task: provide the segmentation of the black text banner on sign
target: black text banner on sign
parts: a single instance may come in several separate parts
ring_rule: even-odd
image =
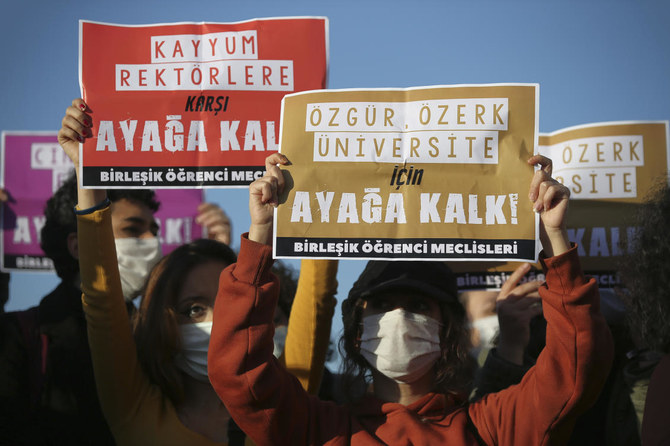
[[[281,258],[363,258],[473,260],[535,260],[537,251],[537,218],[527,197],[533,170],[527,163],[537,144],[538,85],[532,84],[492,84],[444,86],[398,89],[317,91],[288,95],[283,99],[280,150],[292,163],[284,168],[288,183],[275,216],[275,256]]]

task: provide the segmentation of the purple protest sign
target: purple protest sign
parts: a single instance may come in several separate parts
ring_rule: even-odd
[[[159,234],[163,254],[166,255],[183,243],[187,243],[202,236],[202,227],[194,222],[196,218],[198,205],[203,202],[203,189],[162,189],[156,191],[156,198],[161,204],[159,211],[155,215],[159,228]]]
[[[50,259],[46,258],[40,247],[40,232],[45,222],[44,207],[47,200],[68,176],[73,168],[71,162],[57,143],[57,132],[2,132],[2,152],[0,156],[2,163],[2,170],[0,184],[9,194],[9,200],[2,208],[2,223],[0,227],[2,238],[2,254],[0,267],[4,271],[16,270],[49,271],[53,270],[53,265]]]
[[[57,141],[57,132],[2,132],[2,143],[0,151],[0,186],[9,193],[9,201],[0,207],[1,214],[0,227],[0,271],[53,271],[53,262],[45,257],[40,247],[40,232],[45,222],[44,209],[47,200],[69,176],[73,170],[73,165],[60,147]],[[168,189],[157,191],[157,198],[161,203],[160,210],[155,214],[159,224],[162,249],[165,255],[182,244],[202,236],[202,228],[194,222],[198,206],[203,200],[203,190],[189,190]]]

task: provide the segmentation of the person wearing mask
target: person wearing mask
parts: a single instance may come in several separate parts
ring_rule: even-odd
[[[228,412],[214,391],[207,378],[207,356],[213,306],[217,295],[218,277],[222,269],[235,261],[235,255],[227,245],[209,240],[201,240],[181,246],[160,261],[151,272],[137,313],[131,322],[125,309],[117,260],[114,256],[112,210],[104,191],[79,188],[77,210],[83,308],[88,322],[89,341],[100,404],[117,444],[206,445],[231,443]],[[294,301],[283,354],[287,364],[297,364],[298,371],[307,372],[306,388],[317,386],[320,379],[319,357],[325,357],[328,337],[323,341],[313,336],[317,311],[296,310],[295,306],[307,301],[314,308],[314,302],[333,300],[335,282],[313,277],[306,289],[312,293],[312,299],[300,298],[300,291]],[[62,133],[61,145],[74,164],[78,167],[78,140],[90,135],[91,115],[83,101],[76,99],[68,110]],[[293,314],[302,314],[302,325],[308,327],[296,333],[291,327]],[[307,338],[311,348],[298,350],[293,344],[292,337]],[[312,271],[318,274],[330,265],[314,264]],[[332,310],[324,314],[332,319]]]
[[[80,245],[77,235],[77,223],[74,208],[77,202],[77,182],[74,172],[48,200],[45,209],[45,224],[41,232],[41,246],[46,256],[50,258],[61,281],[57,288],[43,298],[37,306],[3,315],[0,328],[0,444],[113,444],[113,438],[101,411],[96,390],[89,348],[86,319],[81,305],[80,274],[78,258]],[[113,190],[107,192],[110,203],[111,221],[124,299],[129,313],[135,312],[135,299],[140,295],[150,271],[162,256],[154,214],[160,206],[152,190]],[[230,238],[229,225],[223,211],[216,205],[204,203],[199,206],[198,219],[213,239]],[[60,130],[59,142],[67,141],[68,130]],[[0,199],[4,201],[8,195],[3,189]]]
[[[45,224],[41,232],[41,248],[51,260],[61,281],[57,288],[43,298],[38,305],[27,310],[6,313],[1,324],[0,353],[2,366],[0,390],[0,425],[4,426],[0,433],[0,443],[11,444],[114,444],[99,407],[88,345],[86,320],[82,310],[78,259],[79,251],[76,217],[73,211],[76,200],[76,179],[74,175],[67,179],[47,202],[45,209]],[[157,228],[152,216],[159,206],[152,191],[113,190],[110,194],[113,210],[114,237],[118,239],[119,259],[124,266],[125,288],[129,300],[137,294],[150,269],[161,257],[156,235]]]
[[[542,281],[527,281],[520,283],[531,268],[530,264],[522,263],[503,284],[499,292],[495,292],[495,306],[499,329],[491,346],[480,358],[480,367],[475,375],[474,388],[471,399],[478,399],[486,394],[499,391],[519,382],[525,374],[534,364],[537,357],[544,347],[544,330],[545,324],[542,318],[542,305],[538,291],[542,284]]]
[[[612,356],[611,336],[598,309],[598,294],[595,281],[583,278],[575,247],[570,245],[565,227],[569,190],[551,178],[551,160],[533,155],[528,163],[541,165],[532,180],[529,196],[541,218],[542,262],[548,280],[540,289],[548,325],[545,352],[519,385],[491,395],[469,405],[467,401],[469,345],[464,312],[446,278],[431,278],[419,268],[408,266],[406,278],[381,262],[370,262],[343,304],[344,333],[342,343],[346,361],[353,363],[371,381],[371,391],[344,407],[308,396],[295,380],[280,367],[272,357],[272,326],[277,284],[271,273],[273,209],[285,184],[279,165],[289,162],[283,154],[273,154],[266,161],[267,174],[250,186],[251,225],[248,234],[243,236],[237,262],[221,274],[210,343],[208,365],[210,381],[237,423],[257,444],[288,445],[315,444],[502,444],[561,444],[568,437],[576,416],[594,402],[609,370]]]

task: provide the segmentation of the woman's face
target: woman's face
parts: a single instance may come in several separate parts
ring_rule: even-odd
[[[177,320],[179,324],[186,324],[200,322],[211,322],[213,319],[213,309],[218,289],[218,283],[221,272],[227,265],[223,262],[211,261],[195,265],[187,275],[177,295],[177,302],[176,307],[177,315]]]
[[[434,299],[418,293],[399,291],[389,291],[372,296],[366,299],[366,303],[361,317],[392,311],[398,308],[401,308],[409,312],[428,316],[441,323],[442,319],[440,308],[437,301]]]

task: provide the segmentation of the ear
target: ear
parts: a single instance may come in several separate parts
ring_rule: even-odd
[[[73,258],[78,260],[79,257],[78,252],[78,239],[77,234],[78,233],[74,232],[73,233],[69,233],[67,237],[67,245],[69,253],[71,254]]]

